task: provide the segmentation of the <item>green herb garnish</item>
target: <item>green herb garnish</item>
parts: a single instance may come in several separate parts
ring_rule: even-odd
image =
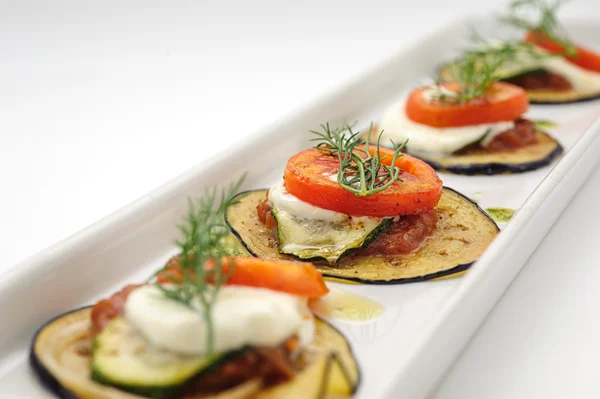
[[[563,47],[566,55],[571,56],[577,56],[577,51],[575,46],[569,38],[564,28],[560,23],[557,17],[557,11],[564,1],[558,0],[552,2],[544,0],[513,0],[509,6],[509,14],[500,17],[500,21],[506,24],[527,30],[541,40],[550,40],[557,43]],[[533,20],[527,17],[533,13],[538,13],[539,17]]]
[[[206,342],[207,354],[212,354],[214,350],[214,329],[212,315],[213,306],[221,288],[231,276],[235,267],[235,258],[226,258],[230,253],[227,243],[230,233],[224,219],[225,212],[228,207],[238,202],[234,197],[243,182],[244,176],[235,183],[230,185],[228,189],[221,190],[219,197],[217,188],[207,189],[204,195],[196,201],[189,200],[189,209],[183,224],[178,226],[181,233],[181,238],[175,242],[181,251],[179,256],[182,278],[173,279],[173,285],[165,286],[156,283],[166,297],[181,303],[197,311],[197,304],[201,305],[201,310],[207,326]]]
[[[550,129],[558,127],[560,125],[556,122],[551,120],[546,120],[540,119],[538,120],[533,120],[535,127],[541,130],[548,129]]]
[[[486,211],[491,218],[495,221],[499,223],[506,223],[510,221],[516,211],[514,209],[506,208],[487,208]]]
[[[529,43],[518,41],[488,42],[478,36],[474,36],[474,45],[469,49],[457,60],[450,64],[453,79],[460,87],[460,91],[452,95],[444,95],[442,89],[438,90],[440,96],[434,91],[433,98],[442,102],[458,104],[485,97],[490,93],[495,82],[501,80],[501,67],[506,63],[525,55],[535,58],[545,57]],[[432,88],[440,87],[439,82]]]
[[[360,137],[360,132],[353,132],[352,127],[348,124],[332,130],[328,123],[321,126],[323,132],[310,130],[316,137],[310,140],[317,142],[316,149],[332,155],[337,155],[340,165],[337,177],[338,184],[343,188],[353,193],[357,196],[368,196],[384,191],[397,181],[403,181],[398,177],[402,171],[399,167],[395,166],[397,159],[403,156],[402,151],[408,140],[397,146],[392,140],[393,150],[393,155],[389,166],[381,163],[388,155],[381,157],[380,144],[383,131],[379,133],[376,149],[372,155],[369,150],[370,134],[372,130],[371,126],[364,142],[365,148],[358,148],[363,142]]]

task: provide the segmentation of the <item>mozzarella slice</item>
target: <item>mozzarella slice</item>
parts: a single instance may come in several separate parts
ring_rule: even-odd
[[[588,92],[600,91],[600,73],[588,70],[570,62],[561,56],[551,54],[545,50],[539,47],[535,47],[536,55],[528,52],[524,51],[517,55],[515,59],[503,65],[498,74],[504,78],[507,78],[531,71],[543,69],[563,77],[570,82],[574,90]]]
[[[439,128],[429,126],[415,122],[409,119],[405,111],[405,102],[403,101],[389,108],[382,121],[380,127],[383,131],[382,139],[386,141],[391,139],[397,144],[401,143],[408,139],[407,147],[411,152],[441,154],[451,154],[469,145],[481,141],[482,146],[487,146],[497,135],[514,127],[514,121],[505,121],[496,123],[475,125],[459,127]]]
[[[248,345],[278,346],[292,336],[298,334],[301,343],[311,342],[314,331],[314,322],[307,307],[307,299],[267,289],[241,286],[223,286],[219,292],[212,309],[212,322],[214,330],[214,349],[217,353],[232,350]],[[131,293],[125,305],[125,319],[153,345],[182,354],[202,355],[207,353],[207,326],[202,307],[199,303],[195,303],[192,308],[169,298],[156,286],[148,285],[140,288]]]
[[[332,222],[338,222],[343,221],[348,218],[345,214],[317,207],[311,204],[301,200],[295,196],[287,192],[282,179],[270,188],[268,196],[269,202],[276,208],[300,219],[313,220],[320,220]],[[334,174],[335,178],[337,182],[337,178]]]
[[[549,57],[541,60],[541,66],[545,69],[551,72],[562,76],[568,80],[575,90],[596,91],[600,91],[600,74],[582,68],[572,63],[561,57]]]

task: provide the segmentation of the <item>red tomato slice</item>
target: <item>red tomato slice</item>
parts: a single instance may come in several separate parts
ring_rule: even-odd
[[[588,70],[600,73],[600,54],[597,53],[583,47],[575,46],[576,56],[564,56],[568,61],[581,67]],[[525,41],[532,43],[552,53],[559,54],[563,54],[565,51],[564,47],[560,44],[538,33],[532,32],[528,32],[525,37]]]
[[[288,192],[302,200],[318,207],[350,215],[380,217],[419,214],[431,209],[436,206],[441,196],[442,182],[430,166],[421,160],[405,154],[396,161],[396,165],[403,170],[399,177],[403,181],[397,181],[384,191],[370,196],[358,196],[340,186],[336,181],[332,181],[329,176],[337,175],[339,168],[339,162],[337,156],[333,156],[313,148],[299,153],[290,158],[284,172],[284,183]],[[383,162],[391,163],[393,151],[385,148],[381,148],[382,157],[387,155]],[[371,152],[376,150],[373,145]]]
[[[242,257],[224,258],[223,271],[227,273],[232,258],[235,262],[234,271],[226,285],[241,285],[262,288],[266,288],[287,293],[294,295],[315,298],[323,296],[329,291],[321,275],[316,269],[312,263],[275,259],[265,259]],[[160,284],[176,282],[182,277],[179,258],[177,257],[169,261],[166,268],[156,276]],[[211,264],[205,267],[210,268]]]
[[[466,103],[454,104],[437,101],[427,101],[423,96],[424,89],[417,89],[410,94],[406,103],[406,115],[415,122],[434,127],[456,127],[515,120],[527,111],[529,104],[526,92],[520,87],[507,83],[496,82],[493,86],[488,96],[472,100]],[[457,83],[444,83],[442,87],[457,92],[461,89]]]

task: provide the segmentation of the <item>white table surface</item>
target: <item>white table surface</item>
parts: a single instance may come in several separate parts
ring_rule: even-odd
[[[0,270],[7,271],[25,258],[88,225],[132,201],[218,151],[235,146],[236,139],[304,105],[379,62],[438,25],[458,15],[500,8],[504,2],[462,1],[459,5],[440,0],[402,1],[185,1],[83,1],[0,0],[0,223]],[[600,302],[600,290],[595,288],[600,272],[598,237],[600,230],[600,171],[596,173],[542,243],[443,382],[436,398],[527,398],[600,397],[596,357],[600,349],[596,304]],[[575,0],[565,8],[564,15],[600,16],[600,4],[595,0]]]

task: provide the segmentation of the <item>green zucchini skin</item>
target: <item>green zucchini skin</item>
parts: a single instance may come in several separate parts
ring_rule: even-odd
[[[36,331],[30,346],[29,357],[29,363],[39,381],[58,398],[65,399],[79,399],[76,395],[61,384],[46,368],[41,362],[35,351],[35,344],[39,335],[45,327],[71,314],[86,310],[91,308],[91,306],[84,306],[58,315],[48,321]],[[123,391],[154,399],[163,399],[175,396],[184,389],[189,380],[186,380],[183,384],[179,384],[168,386],[143,387],[123,384],[116,384],[109,378],[104,375],[98,368],[92,367],[91,377],[93,381],[102,384],[117,387]],[[226,362],[248,349],[248,346],[234,351],[228,352],[190,378],[194,378],[204,373],[211,372],[219,367]],[[95,338],[93,351],[96,351],[98,343],[97,337]]]
[[[155,384],[154,381],[149,381],[142,374],[139,383],[134,383],[119,381],[118,378],[110,377],[104,371],[115,372],[112,370],[103,370],[103,359],[107,359],[101,352],[103,340],[116,340],[121,342],[128,337],[123,338],[121,331],[125,330],[128,326],[124,319],[120,318],[116,318],[95,338],[92,359],[92,372],[91,376],[92,380],[102,384],[117,387],[127,392],[154,399],[165,399],[175,397],[182,392],[191,381],[205,374],[217,369],[230,360],[241,354],[250,348],[246,346],[223,353],[214,355],[209,358],[202,359],[202,358],[193,359],[196,365],[184,371],[179,371],[178,381],[160,384]],[[115,332],[111,331],[111,323],[121,323],[120,328]],[[105,336],[110,333],[112,336]]]
[[[174,395],[183,388],[184,384],[194,377],[202,373],[207,367],[213,363],[213,359],[206,359],[198,356],[185,358],[181,357],[181,361],[169,362],[158,367],[149,367],[142,361],[146,351],[132,353],[129,349],[142,344],[143,349],[153,350],[144,339],[139,336],[122,317],[116,317],[95,337],[92,352],[91,375],[92,380],[102,384],[117,387],[128,392],[155,399],[164,399]],[[156,378],[166,380],[161,382],[151,379],[150,374]],[[123,369],[127,369],[127,373],[121,373]],[[171,378],[165,379],[165,375]]]
[[[426,242],[425,246],[414,254],[401,255],[387,258],[374,256],[353,258],[341,258],[338,265],[330,265],[323,263],[314,263],[323,276],[335,279],[374,285],[387,285],[419,282],[443,277],[462,272],[471,266],[499,231],[498,226],[479,205],[453,189],[444,187],[441,201],[437,208],[441,224],[432,238]],[[277,241],[271,231],[259,221],[256,215],[254,199],[258,202],[265,190],[245,191],[237,196],[241,201],[226,213],[226,221],[233,233],[253,256],[265,258],[278,258],[289,259],[289,256],[279,253],[277,249]],[[446,246],[445,240],[458,240],[462,238],[472,239],[479,244],[467,244],[466,249],[438,256],[435,252]],[[468,225],[473,227],[471,236],[462,236],[453,226]],[[401,269],[393,266],[396,260],[405,266]],[[453,212],[458,216],[448,216]]]
[[[119,384],[121,385],[114,384],[112,380],[104,375],[102,372],[96,369],[92,369],[92,380],[101,384],[116,387],[130,393],[153,399],[166,399],[170,397],[174,397],[176,393],[180,391],[181,387],[177,385],[158,387],[136,387],[138,386]]]
[[[164,399],[176,397],[188,384],[190,380],[198,377],[205,373],[211,372],[219,367],[226,362],[240,354],[249,348],[243,348],[238,350],[232,351],[222,356],[202,370],[197,373],[181,384],[177,384],[161,386],[145,387],[133,385],[117,384],[111,379],[107,377],[97,368],[92,368],[92,380],[101,384],[112,386],[137,395],[154,399]]]

